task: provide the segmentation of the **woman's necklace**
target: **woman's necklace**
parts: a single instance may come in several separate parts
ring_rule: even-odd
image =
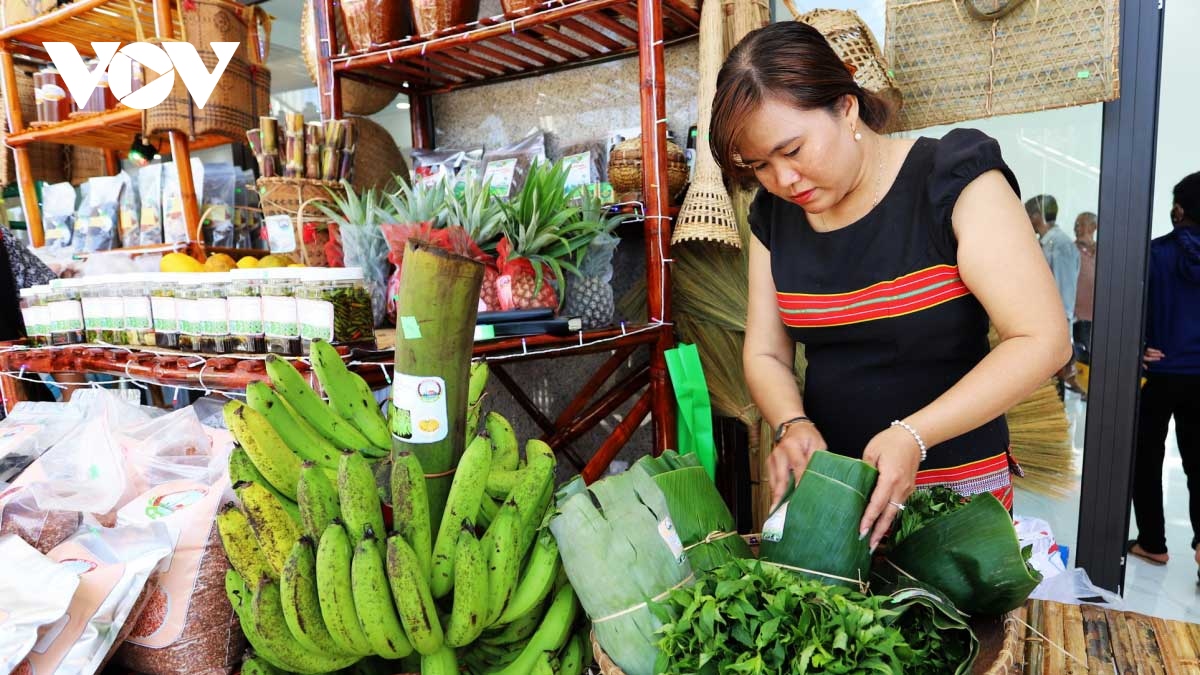
[[[882,196],[882,179],[885,160],[885,156],[882,146],[882,139],[878,141],[877,150],[879,156],[879,160],[877,170],[875,190],[871,209],[873,210],[878,204]],[[821,231],[826,232],[831,231],[825,227],[825,222],[824,217],[819,214],[813,214],[817,216],[821,226]]]

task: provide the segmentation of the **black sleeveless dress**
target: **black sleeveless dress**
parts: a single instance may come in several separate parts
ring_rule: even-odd
[[[780,316],[790,336],[805,346],[808,363],[803,405],[833,452],[860,458],[868,442],[893,421],[911,415],[943,394],[988,354],[989,316],[960,279],[951,214],[961,192],[971,181],[989,170],[1000,170],[1019,195],[1017,180],[1003,161],[998,143],[980,132],[966,129],[949,132],[942,140],[920,138],[909,152],[891,189],[870,213],[846,227],[825,234],[813,230],[802,207],[760,190],[750,209],[751,230],[770,251]],[[1003,416],[956,438],[932,447],[918,474],[917,486],[949,485],[963,495],[991,491],[1010,509],[1012,505],[1010,473],[1017,468],[1010,458],[1008,430]]]

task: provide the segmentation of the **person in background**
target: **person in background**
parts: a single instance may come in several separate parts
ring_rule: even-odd
[[[12,340],[24,337],[24,325],[21,315],[19,301],[19,290],[37,285],[46,284],[57,276],[44,263],[19,241],[7,227],[0,226],[0,341]]]
[[[1069,235],[1055,224],[1059,208],[1054,197],[1049,195],[1039,195],[1025,202],[1026,211],[1039,238],[1043,255],[1050,267],[1065,308],[1068,321],[1073,317],[1080,262],[1079,252],[1074,245]]]
[[[1090,212],[1083,212],[1075,219],[1075,245],[1079,255],[1079,269],[1074,309],[1074,322],[1072,328],[1076,360],[1080,363],[1090,366],[1090,356],[1095,284],[1095,275],[1097,216]],[[1075,391],[1086,394],[1073,373],[1066,381],[1066,386]]]
[[[1174,231],[1151,242],[1146,321],[1146,380],[1141,395],[1135,460],[1133,501],[1138,529],[1138,537],[1129,543],[1128,552],[1154,564],[1166,564],[1169,558],[1165,532],[1162,477],[1166,438],[1171,418],[1175,419],[1176,437],[1189,492],[1189,513],[1193,530],[1192,549],[1200,545],[1200,171],[1185,177],[1174,189],[1174,202],[1171,214]],[[1194,557],[1200,565],[1199,549]]]

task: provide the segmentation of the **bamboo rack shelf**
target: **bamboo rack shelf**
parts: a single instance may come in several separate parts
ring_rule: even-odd
[[[565,338],[542,336],[478,345],[476,353],[497,363],[494,372],[555,448],[574,462],[588,480],[595,480],[648,416],[653,420],[655,454],[675,446],[674,403],[666,370],[665,351],[675,344],[670,318],[669,240],[672,217],[666,177],[667,172],[664,44],[689,39],[698,33],[699,11],[684,0],[551,0],[521,13],[483,19],[422,38],[413,36],[357,54],[338,42],[333,26],[335,0],[305,0],[311,2],[318,41],[318,78],[323,119],[342,117],[341,80],[348,78],[401,90],[410,96],[413,147],[436,148],[431,96],[465,88],[506,82],[627,56],[638,57],[642,155],[644,159],[642,225],[646,250],[649,325],[587,332]],[[603,351],[611,354],[554,420],[544,413],[503,369],[504,359],[547,358]],[[576,460],[567,445],[629,402],[633,404],[586,464]],[[649,347],[649,365],[604,387],[639,347]]]
[[[424,38],[412,37],[364,52],[341,55],[331,59],[334,72],[349,78],[390,85],[408,93],[432,94],[527,77],[636,54],[639,48],[638,2],[627,0],[576,0],[569,2],[545,2],[537,12],[490,17]],[[668,44],[696,36],[700,17],[697,10],[677,0],[661,0],[663,38]]]
[[[84,57],[95,55],[90,43],[97,39],[126,43],[148,39],[170,40],[183,32],[178,0],[76,0],[32,19],[0,29],[0,82],[3,86],[8,132],[5,141],[13,150],[22,204],[32,243],[37,247],[44,244],[41,213],[27,148],[30,143],[42,141],[104,149],[108,171],[116,174],[120,156],[129,150],[135,137],[141,132],[142,112],[125,107],[48,126],[27,126],[18,100],[16,79],[17,57],[22,57],[21,67],[33,62],[48,62],[48,57],[41,43],[52,41],[71,42]],[[226,140],[216,137],[189,138],[181,132],[170,132],[164,137],[150,139],[161,152],[170,154],[175,163],[181,186],[181,198],[192,254],[203,260],[206,254],[200,235],[200,213],[193,185],[190,156],[192,150],[226,144]]]

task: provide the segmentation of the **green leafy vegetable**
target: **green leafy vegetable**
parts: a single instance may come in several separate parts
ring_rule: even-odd
[[[893,538],[892,546],[898,545],[910,535],[926,525],[930,521],[939,516],[954,512],[966,505],[966,500],[952,489],[944,486],[936,486],[926,490],[921,489],[914,492],[905,503],[906,508],[901,513]]]

